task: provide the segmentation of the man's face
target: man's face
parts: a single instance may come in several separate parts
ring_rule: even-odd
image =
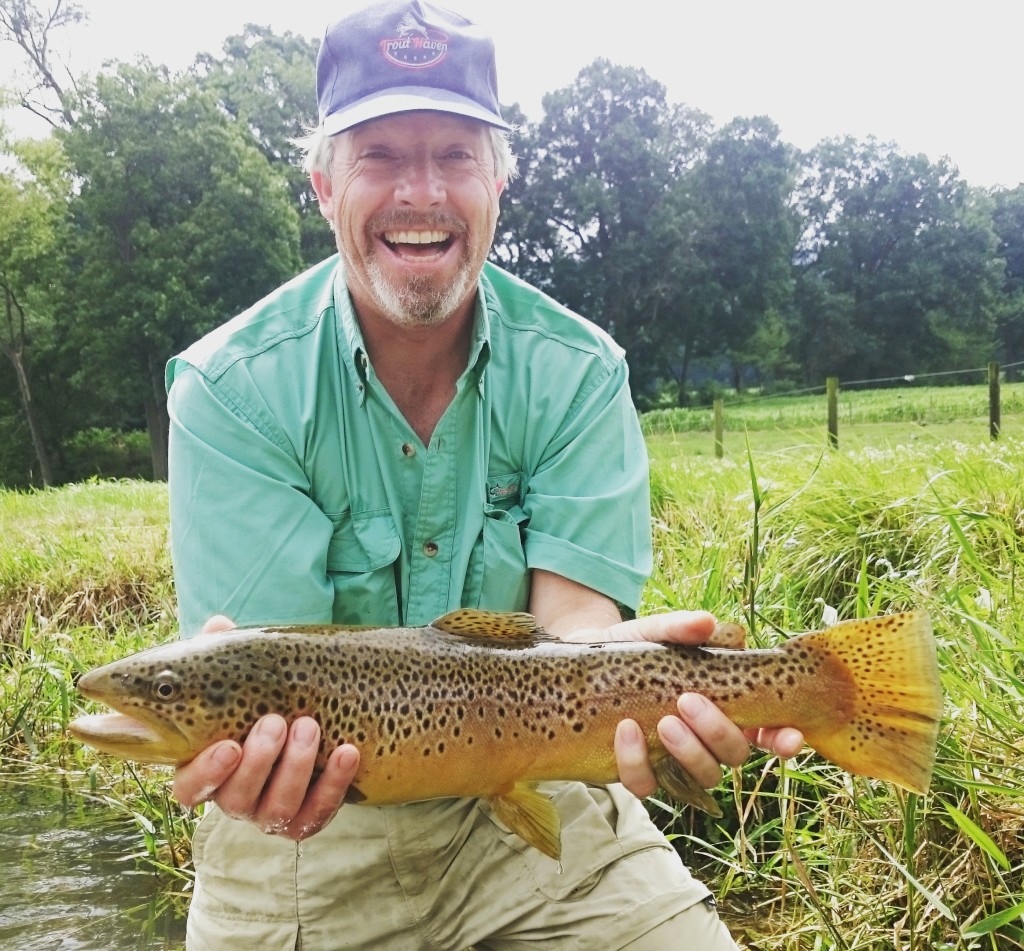
[[[443,112],[412,112],[370,120],[336,137],[330,177],[312,175],[322,213],[332,225],[345,266],[349,289],[361,318],[377,314],[401,325],[423,326],[446,320],[462,308],[468,308],[494,235],[501,185],[495,175],[490,133],[487,125]]]

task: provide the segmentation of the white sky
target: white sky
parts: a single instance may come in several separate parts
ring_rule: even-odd
[[[1024,71],[1020,44],[1024,35],[1024,4],[1011,0],[626,0],[441,0],[487,27],[496,39],[500,101],[519,104],[531,119],[539,118],[542,94],[571,84],[579,70],[600,55],[620,65],[640,66],[667,87],[669,100],[702,109],[719,125],[737,116],[769,115],[780,127],[783,139],[805,149],[826,137],[849,135],[893,141],[905,152],[950,157],[972,185],[1013,187],[1024,181]],[[61,37],[57,48],[69,52],[72,72],[94,71],[104,59],[131,60],[138,52],[178,70],[188,65],[199,51],[219,52],[224,38],[252,22],[317,38],[327,21],[361,4],[361,0],[182,0],[159,6],[138,0],[83,0],[91,21]],[[0,46],[0,83],[10,74],[17,50]]]

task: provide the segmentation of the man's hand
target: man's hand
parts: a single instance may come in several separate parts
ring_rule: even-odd
[[[583,585],[547,571],[533,571],[530,610],[550,633],[572,642],[632,640],[700,645],[710,637],[717,623],[713,615],[705,611],[680,611],[621,622],[618,608],[611,599]],[[803,734],[792,728],[741,731],[711,702],[693,693],[680,696],[677,706],[678,715],[664,717],[658,724],[659,737],[666,749],[696,781],[711,789],[720,782],[722,765],[737,766],[746,760],[751,742],[782,757],[794,756],[803,746]],[[614,741],[620,778],[624,785],[640,798],[651,794],[658,788],[645,738],[636,722],[626,719],[619,724]]]
[[[719,785],[722,765],[740,766],[749,754],[749,744],[754,743],[785,758],[796,754],[803,747],[803,736],[798,730],[787,728],[742,731],[711,702],[699,694],[685,693],[677,702],[678,716],[665,716],[658,724],[658,735],[665,748],[697,782],[709,789]],[[701,644],[710,637],[716,623],[713,615],[703,611],[680,611],[667,614],[648,616],[610,626],[606,631],[606,639]],[[647,742],[638,725],[631,719],[619,723],[615,739],[615,748],[621,781],[639,797],[651,795],[658,786],[650,763]]]
[[[212,800],[229,816],[250,820],[265,832],[299,840],[309,837],[324,828],[339,810],[358,768],[359,752],[353,745],[345,744],[334,750],[320,776],[311,784],[320,738],[320,726],[311,717],[299,717],[289,728],[281,716],[270,714],[259,720],[242,746],[229,739],[212,745],[189,763],[176,769],[173,787],[173,797],[187,807]],[[224,616],[215,616],[204,625],[203,634],[230,630],[235,625]]]

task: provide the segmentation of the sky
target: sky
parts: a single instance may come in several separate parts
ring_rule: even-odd
[[[1024,82],[1020,46],[1024,30],[1024,4],[1009,0],[622,0],[447,0],[445,4],[487,27],[496,41],[500,101],[519,104],[529,119],[540,119],[543,94],[570,85],[580,70],[600,56],[620,65],[641,67],[666,86],[669,100],[703,110],[720,126],[738,116],[767,115],[779,125],[782,139],[804,149],[833,136],[875,137],[910,153],[924,152],[933,162],[947,155],[971,185],[1014,187],[1024,182]],[[137,0],[80,0],[90,21],[57,37],[54,46],[75,74],[95,71],[106,59],[131,60],[140,53],[175,70],[187,67],[199,52],[219,52],[224,39],[250,22],[317,38],[328,21],[362,5],[362,0],[182,0],[159,6]],[[0,84],[9,78],[19,51],[6,44],[0,47]],[[7,115],[18,134],[46,134],[44,129]]]

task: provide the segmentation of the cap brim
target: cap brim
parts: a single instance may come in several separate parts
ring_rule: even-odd
[[[471,118],[506,131],[511,131],[511,127],[498,114],[483,107],[477,102],[449,91],[415,86],[381,90],[323,118],[321,125],[324,133],[329,136],[334,135],[361,123],[384,116],[398,113],[421,110],[446,112]]]

